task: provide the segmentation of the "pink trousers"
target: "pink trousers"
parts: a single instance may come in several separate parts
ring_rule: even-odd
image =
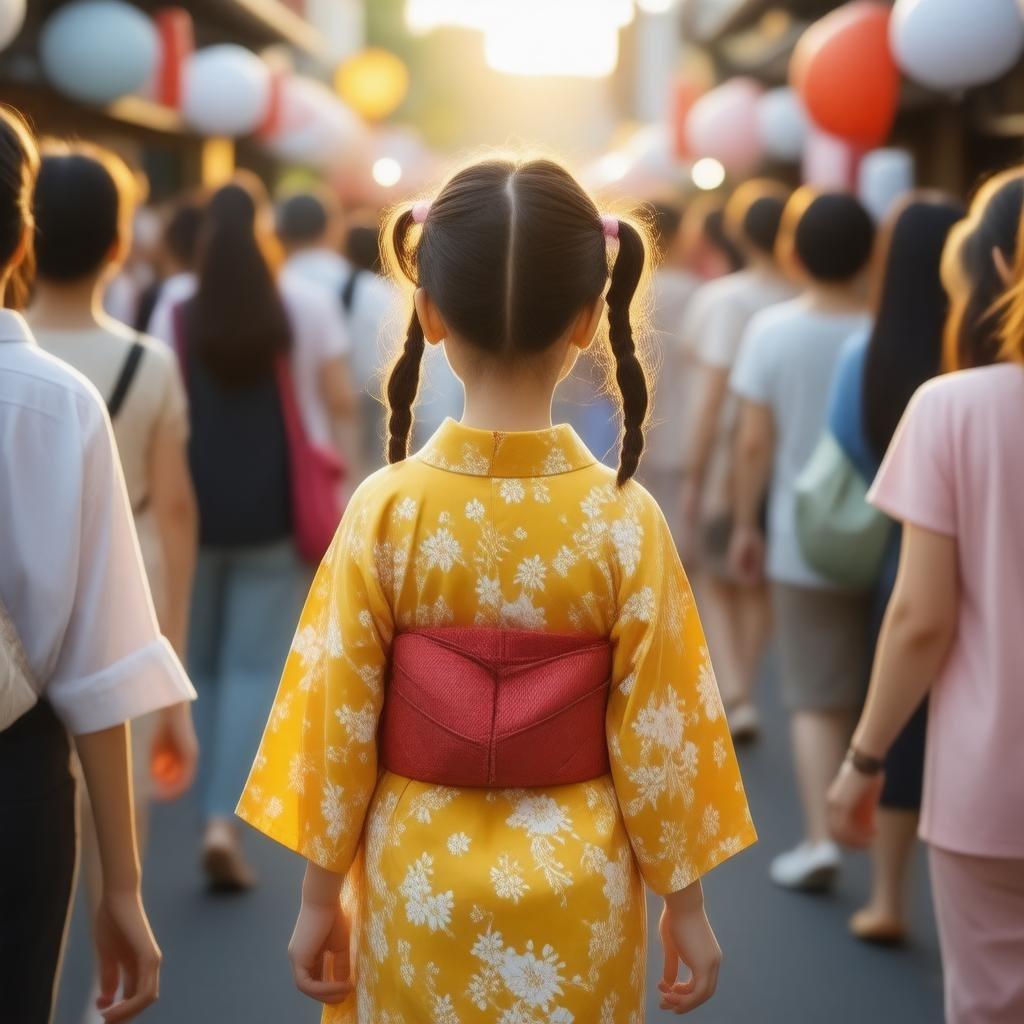
[[[946,1024],[1022,1024],[1024,1020],[1024,860],[964,855],[929,846],[931,877],[944,969]]]

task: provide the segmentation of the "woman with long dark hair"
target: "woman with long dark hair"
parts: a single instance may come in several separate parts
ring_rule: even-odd
[[[190,399],[191,427],[189,458],[199,508],[200,540],[189,633],[189,665],[201,695],[199,729],[206,753],[200,775],[206,821],[203,862],[212,884],[241,889],[254,883],[231,818],[288,646],[307,577],[296,550],[292,517],[288,434],[276,366],[284,358],[295,368],[300,360],[293,323],[275,280],[270,234],[262,227],[266,198],[258,180],[241,176],[211,196],[199,246],[196,293],[174,310],[176,344]]]
[[[1024,237],[1021,231],[1021,170],[980,191],[969,218],[950,235],[942,270],[954,317],[948,373],[918,388],[892,440],[868,500],[904,525],[898,575],[879,639],[867,702],[845,762],[830,791],[831,828],[837,840],[866,846],[877,834],[875,807],[885,787],[881,774],[896,739],[926,694],[929,702],[920,834],[929,847],[930,873],[943,960],[947,1024],[1013,1024],[1024,1019],[1024,769],[1024,699],[1020,610],[1024,603],[1024,488],[1019,441],[1024,425]]]
[[[844,352],[833,383],[829,417],[830,431],[865,480],[873,480],[909,400],[920,385],[940,372],[943,328],[948,307],[940,276],[942,253],[951,229],[966,213],[961,204],[942,195],[914,194],[891,214],[880,235],[874,271],[874,319],[870,329],[852,338]],[[905,933],[905,876],[916,833],[921,796],[926,710],[920,707],[889,753],[877,837],[873,847],[873,878],[870,902],[849,920],[852,933],[865,941],[890,942],[901,940]],[[900,550],[899,532],[893,531],[873,598],[870,633],[872,651],[895,580]]]
[[[48,1024],[73,886],[77,846],[74,779],[70,771],[71,735],[94,812],[102,879],[94,926],[100,989],[96,1005],[110,1023],[130,1020],[158,997],[160,955],[141,904],[139,864],[131,800],[130,720],[195,696],[169,644],[160,635],[139,553],[109,420],[96,392],[68,367],[40,350],[23,318],[11,309],[0,310],[0,630],[0,1016],[18,1024]],[[38,166],[36,146],[19,115],[0,106],[0,296],[15,307],[24,301],[33,245],[32,195]]]

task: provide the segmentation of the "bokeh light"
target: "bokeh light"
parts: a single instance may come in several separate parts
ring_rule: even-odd
[[[397,185],[402,178],[403,170],[400,162],[391,157],[381,157],[376,160],[372,167],[372,176],[375,182],[382,187],[389,188]]]
[[[382,120],[394,112],[405,99],[409,85],[409,72],[403,61],[390,51],[371,46],[352,56],[339,66],[335,79],[336,90],[344,102],[363,118],[372,121]]]
[[[691,170],[691,177],[695,186],[701,190],[710,191],[718,188],[725,182],[726,172],[722,163],[713,158],[703,158],[695,162]]]

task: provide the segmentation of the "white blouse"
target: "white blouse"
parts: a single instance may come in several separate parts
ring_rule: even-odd
[[[159,708],[195,698],[195,692],[171,646],[159,632],[106,409],[93,387],[75,371],[40,350],[20,315],[0,310],[0,597],[17,629],[38,692],[46,697],[71,733],[99,731]]]

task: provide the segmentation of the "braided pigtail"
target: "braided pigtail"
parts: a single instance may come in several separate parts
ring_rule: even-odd
[[[413,422],[413,406],[418,392],[421,363],[425,345],[424,333],[414,306],[402,350],[392,365],[388,376],[386,391],[388,422],[387,461],[391,463],[402,461],[407,457]],[[391,233],[394,266],[413,283],[417,284],[417,272],[415,252],[409,245],[408,232],[415,222],[412,211],[408,210],[399,215],[394,221]]]
[[[644,370],[636,352],[630,315],[630,306],[643,273],[646,253],[643,240],[639,232],[627,221],[618,221],[618,253],[611,273],[611,284],[606,297],[610,327],[609,334],[610,346],[615,359],[615,375],[621,398],[623,421],[623,433],[617,477],[617,482],[620,487],[636,473],[644,446],[644,425],[648,408],[648,389]]]

